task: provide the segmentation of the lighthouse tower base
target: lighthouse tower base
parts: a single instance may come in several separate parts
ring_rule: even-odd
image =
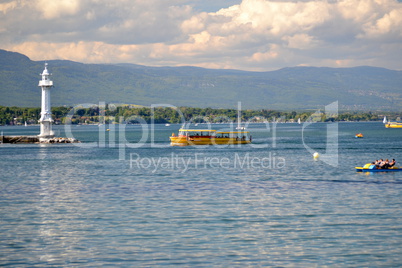
[[[54,136],[54,132],[52,131],[51,124],[53,124],[49,121],[41,121],[40,124],[40,130],[41,130],[39,135],[37,136],[40,138],[46,139],[55,137]]]

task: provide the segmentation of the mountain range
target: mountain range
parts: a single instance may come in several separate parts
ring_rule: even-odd
[[[351,68],[295,67],[266,72],[256,72],[235,70],[209,69],[194,67],[151,67],[132,64],[87,64],[63,60],[48,60],[48,67],[55,85],[51,94],[52,106],[75,105],[90,103],[95,104],[102,102],[118,104],[132,104],[148,106],[152,104],[168,104],[176,106],[223,108],[235,108],[240,100],[244,109],[258,109],[293,110],[321,108],[337,100],[341,110],[400,110],[402,106],[402,71],[391,70],[382,68],[364,66]],[[27,56],[14,52],[0,50],[0,106],[40,107],[41,93],[38,83],[40,75],[44,68],[44,61],[32,61]]]

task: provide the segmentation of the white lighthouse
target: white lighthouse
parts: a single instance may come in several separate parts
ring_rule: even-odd
[[[39,120],[40,124],[40,132],[39,137],[42,138],[50,138],[54,137],[54,133],[52,130],[52,123],[53,121],[51,113],[50,92],[51,87],[53,86],[53,80],[52,82],[49,78],[49,74],[50,75],[47,69],[47,63],[45,63],[45,70],[44,68],[42,75],[41,73],[42,78],[43,79],[39,81],[39,87],[41,87],[42,93],[41,116]]]

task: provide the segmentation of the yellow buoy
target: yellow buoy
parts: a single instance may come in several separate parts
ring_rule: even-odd
[[[106,131],[110,131],[110,129],[106,129]]]
[[[315,160],[319,158],[319,156],[320,156],[318,152],[315,152],[313,155],[313,157]]]

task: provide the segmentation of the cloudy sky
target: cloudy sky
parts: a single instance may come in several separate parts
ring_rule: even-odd
[[[226,68],[259,71],[265,71],[294,66],[313,66],[346,67],[366,65],[383,67],[402,71],[402,0],[306,0],[302,1],[282,0],[81,0],[0,0],[0,48],[25,54],[33,60],[63,59],[88,63],[132,63],[153,66],[178,66],[189,65],[210,68]]]

